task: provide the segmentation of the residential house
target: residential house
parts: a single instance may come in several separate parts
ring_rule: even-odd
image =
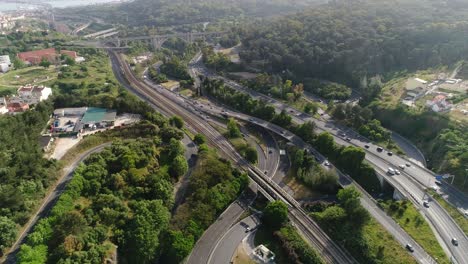
[[[29,109],[29,105],[27,103],[15,102],[11,102],[7,104],[8,112],[13,114],[18,113],[24,112],[28,110]]]
[[[30,104],[37,104],[37,103],[42,101],[48,99],[49,96],[52,95],[52,89],[48,87],[32,85],[25,85],[27,86],[23,86],[18,89],[18,96],[21,101]]]
[[[446,96],[444,95],[437,95],[431,100],[426,101],[426,106],[435,112],[440,112],[449,111],[453,106],[450,102],[446,100]]]

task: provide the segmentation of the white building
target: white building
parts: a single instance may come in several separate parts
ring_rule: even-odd
[[[9,71],[9,65],[5,63],[0,63],[0,72],[5,73]]]
[[[11,61],[9,55],[1,55],[0,58],[0,64],[3,63],[4,63],[10,66],[11,65]]]
[[[4,97],[0,97],[0,115],[3,114],[8,113],[7,103],[5,98]]]
[[[49,96],[52,95],[52,89],[48,87],[41,86],[37,86],[27,85],[26,86],[20,87],[18,90],[18,96],[22,102],[30,104],[36,104],[41,101],[48,99]]]
[[[263,245],[259,245],[253,250],[253,254],[255,259],[259,263],[265,264],[270,263],[274,263],[275,258],[275,254],[266,247]]]

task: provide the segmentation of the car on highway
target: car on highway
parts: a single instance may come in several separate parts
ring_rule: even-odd
[[[272,150],[269,150],[268,153],[271,154],[272,154]]]
[[[424,207],[429,208],[429,202],[428,201],[424,201],[423,203]]]
[[[412,245],[410,244],[406,244],[406,247],[408,251],[413,252],[414,252],[414,249]]]
[[[396,169],[394,170],[396,175],[400,175],[401,174],[399,170]]]
[[[405,165],[404,164],[400,164],[399,167],[400,169],[404,170],[405,169]]]
[[[390,151],[388,152],[387,153],[388,156],[392,156],[394,154]]]
[[[380,152],[384,151],[383,150],[383,148],[381,147],[377,147],[377,151]]]
[[[458,240],[456,238],[452,238],[452,240],[451,241],[454,246],[458,246]]]
[[[405,167],[411,167],[411,164],[409,163],[404,164],[407,166]]]
[[[367,149],[369,148],[369,145],[365,144],[367,145],[363,146]]]
[[[395,175],[395,170],[392,168],[388,168],[387,173],[390,175]]]

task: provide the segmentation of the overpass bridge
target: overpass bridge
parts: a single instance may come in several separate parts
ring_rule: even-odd
[[[132,37],[120,37],[102,40],[106,44],[110,44],[114,47],[128,47],[128,43],[134,41],[141,41],[149,43],[155,50],[161,49],[162,45],[169,39],[173,38],[177,38],[183,40],[188,43],[192,43],[200,39],[204,41],[209,37],[212,38],[217,38],[228,33],[226,31],[222,32],[194,32],[180,33],[157,35],[142,36]]]

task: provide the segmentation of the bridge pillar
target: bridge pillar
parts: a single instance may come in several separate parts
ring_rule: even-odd
[[[151,43],[154,49],[157,50],[161,49],[162,47],[162,46],[167,39],[168,38],[157,37],[155,37],[151,39]]]
[[[393,194],[393,199],[399,201],[397,200],[402,200],[406,198],[404,195],[395,188]]]

